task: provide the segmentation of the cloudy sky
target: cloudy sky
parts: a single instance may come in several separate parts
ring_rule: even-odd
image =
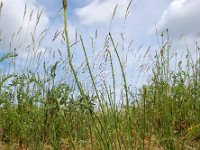
[[[168,27],[174,39],[175,38],[182,34],[188,33],[193,33],[198,32],[200,27],[200,23],[199,19],[200,15],[198,7],[200,4],[200,0],[162,0],[164,1],[156,0],[133,0],[129,17],[126,23],[126,30],[128,38],[136,41],[136,44],[152,44],[155,33],[154,30],[156,26],[159,31],[167,29]],[[115,17],[116,22],[114,22],[113,26],[113,30],[123,29],[123,23],[126,10],[130,0],[73,0],[69,1],[69,21],[72,28],[78,28],[79,31],[84,34],[85,33],[92,34],[97,28],[101,31],[106,31],[109,27],[113,12],[116,5],[118,5],[117,10]],[[56,1],[38,0],[18,0],[17,3],[12,0],[0,0],[3,4],[2,13],[1,12],[0,30],[7,34],[11,34],[19,29],[22,22],[25,4],[26,6],[27,14],[27,18],[24,26],[28,25],[28,17],[33,9],[35,16],[32,18],[36,17],[36,12],[40,9],[44,10],[43,11],[42,18],[39,25],[38,30],[43,30],[46,26],[50,24],[54,21],[53,28],[57,28],[62,27],[62,15],[57,16],[58,15],[58,11],[61,7],[61,0]],[[33,20],[29,28],[34,28],[35,23]],[[56,21],[54,20],[56,16]]]
[[[69,0],[68,22],[69,26],[70,41],[73,43],[76,31],[83,36],[86,44],[86,47],[91,48],[91,37],[94,37],[96,29],[98,32],[99,43],[101,44],[105,37],[110,30],[117,42],[121,40],[120,34],[124,32],[124,36],[127,46],[133,39],[133,44],[136,49],[142,46],[144,52],[150,46],[153,48],[149,51],[155,51],[156,46],[158,46],[155,29],[159,32],[163,31],[168,28],[171,40],[177,40],[182,35],[188,35],[189,46],[195,43],[197,33],[200,29],[200,0],[133,0],[130,8],[130,12],[125,23],[126,10],[131,0]],[[15,45],[19,45],[18,51],[21,57],[27,58],[27,56],[31,58],[32,52],[26,52],[26,48],[31,46],[28,44],[34,41],[33,36],[36,39],[42,39],[41,34],[45,29],[49,29],[46,33],[46,39],[51,39],[55,32],[59,33],[63,28],[63,21],[62,12],[59,12],[62,1],[60,0],[52,1],[54,0],[0,0],[4,4],[1,9],[0,24],[0,36],[1,40],[0,47],[0,54],[4,53],[12,49]],[[37,49],[37,53],[44,52],[48,54],[46,46],[50,44],[49,40],[43,40],[42,45],[41,42]],[[116,7],[115,19],[113,20],[111,30],[110,29],[113,12]],[[54,47],[62,48],[57,41]],[[177,45],[181,48],[183,46],[180,41]],[[37,17],[40,16],[40,20],[38,24],[37,23]],[[13,44],[10,48],[10,41],[14,41]],[[37,25],[37,31],[35,34],[35,25]],[[131,66],[133,62],[130,59],[129,63]],[[39,11],[43,9],[41,16]],[[30,17],[32,21],[29,23]],[[130,69],[137,69],[133,67]],[[24,43],[26,40],[26,46]]]

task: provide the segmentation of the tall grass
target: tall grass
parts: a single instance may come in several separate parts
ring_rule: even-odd
[[[122,59],[120,55],[120,50],[117,46],[111,32],[109,32],[107,38],[106,61],[103,61],[110,70],[111,77],[110,82],[101,81],[94,75],[96,70],[92,69],[82,35],[79,38],[85,63],[85,67],[89,75],[89,83],[94,90],[89,92],[83,85],[84,84],[77,73],[78,71],[73,62],[72,49],[69,39],[67,21],[67,1],[63,0],[64,30],[63,39],[65,43],[67,54],[67,59],[62,57],[62,52],[58,51],[61,57],[50,65],[43,61],[42,71],[38,69],[41,61],[40,56],[36,57],[39,61],[37,66],[34,72],[30,70],[25,71],[20,75],[17,71],[1,74],[0,78],[0,149],[101,149],[147,149],[151,150],[158,149],[183,150],[188,149],[200,149],[199,141],[200,136],[200,49],[197,43],[195,50],[187,50],[187,57],[180,61],[171,53],[171,43],[168,36],[168,30],[161,35],[162,42],[159,50],[153,57],[151,53],[145,54],[152,58],[152,76],[149,82],[138,90],[136,95],[127,85],[128,81]],[[122,100],[118,98],[116,84],[116,70],[120,68],[126,102],[124,108],[124,104],[118,105]],[[16,52],[6,54],[0,58],[0,63],[18,58]],[[68,84],[66,74],[71,73],[72,77],[75,81],[75,85]],[[60,69],[67,73],[60,77]],[[66,66],[69,66],[70,72],[67,72]],[[119,67],[115,68],[116,61]],[[196,56],[191,56],[194,51]],[[103,86],[98,86],[100,81]],[[182,62],[186,62],[185,66]],[[129,10],[130,4],[127,9]]]

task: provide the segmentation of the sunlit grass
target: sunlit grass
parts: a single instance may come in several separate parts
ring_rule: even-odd
[[[83,81],[78,74],[79,70],[75,67],[69,39],[67,21],[67,1],[63,0],[64,20],[64,30],[63,39],[65,43],[67,55],[67,59],[63,58],[61,52],[59,52],[61,58],[57,60],[48,66],[44,61],[42,66],[40,57],[35,57],[40,60],[37,65],[42,67],[42,71],[36,67],[35,71],[24,70],[22,74],[19,74],[15,71],[7,73],[1,73],[0,79],[0,149],[95,149],[126,149],[173,150],[200,149],[200,50],[197,44],[196,50],[188,50],[186,57],[182,61],[176,62],[176,54],[171,58],[171,51],[170,42],[168,36],[168,30],[161,35],[162,42],[159,51],[152,57],[152,79],[139,89],[135,95],[126,83],[129,83],[120,53],[111,32],[108,33],[107,40],[106,61],[103,60],[110,68],[111,77],[110,82],[102,81],[94,75],[95,71],[91,65],[85,45],[82,36],[78,37],[80,42],[86,69],[89,75],[89,83],[94,90],[85,89]],[[58,80],[60,66],[69,66],[70,72],[75,82],[71,87],[66,81]],[[120,70],[123,81],[123,87],[122,92],[125,96],[119,98],[125,98],[126,103],[117,103],[123,101],[117,97],[116,81],[116,70]],[[9,53],[0,58],[0,63],[8,60],[12,62],[19,56],[15,52]],[[195,51],[195,57],[191,57],[191,52]],[[117,62],[119,66],[115,68],[115,62]],[[98,86],[100,81],[103,86]],[[63,71],[68,70],[64,67]],[[116,56],[118,60],[114,61]],[[182,62],[186,62],[185,66]],[[67,77],[62,78],[67,80]]]

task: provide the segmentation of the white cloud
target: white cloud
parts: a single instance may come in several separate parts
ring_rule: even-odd
[[[17,0],[17,2],[12,0],[0,0],[0,2],[3,2],[3,6],[0,19],[0,35],[3,40],[0,44],[0,48],[3,49],[7,49],[9,48],[9,44],[12,38],[12,35],[15,34],[14,38],[12,42],[12,43],[14,47],[13,48],[18,46],[21,44],[30,44],[31,40],[31,33],[33,33],[35,28],[37,18],[37,14],[41,12],[39,11],[42,10],[42,6],[37,3],[33,0]],[[37,26],[37,31],[35,35],[36,36],[35,38],[46,28],[49,22],[48,16],[43,11],[39,22]],[[23,22],[23,20],[25,6],[26,4],[26,15]],[[30,15],[33,10],[33,13],[32,18],[30,22],[29,24]],[[20,28],[22,28],[21,29],[18,35],[17,34]],[[23,51],[23,48],[19,50]]]
[[[80,19],[82,24],[85,24],[90,25],[96,23],[105,23],[111,20],[114,10],[115,6],[118,5],[117,10],[116,16],[117,18],[121,18],[125,16],[125,13],[128,5],[130,1],[131,0],[94,0],[94,1],[85,6],[81,8],[76,9],[75,12]]]
[[[200,29],[200,19],[199,21],[200,15],[200,10],[199,8],[200,4],[200,0],[173,0],[169,6],[164,12],[158,23],[157,27],[159,31],[166,30],[164,29],[168,28],[172,34],[172,36],[174,36],[176,37],[182,34],[188,33],[189,34],[194,32],[198,32]]]
[[[169,6],[164,12],[161,17],[158,23],[158,31],[163,31],[168,28],[169,30],[169,34],[170,38],[173,42],[172,48],[174,52],[176,51],[179,56],[185,56],[187,51],[187,47],[189,49],[193,59],[194,58],[196,57],[196,42],[200,43],[199,42],[200,38],[199,39],[200,25],[200,19],[199,21],[200,15],[200,10],[199,8],[200,4],[200,0],[173,0]]]

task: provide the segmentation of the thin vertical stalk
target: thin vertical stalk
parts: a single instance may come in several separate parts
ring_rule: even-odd
[[[110,62],[112,73],[113,87],[113,93],[114,97],[113,95],[114,99],[113,97],[114,101],[114,107],[116,107],[116,89],[115,76],[114,68],[112,59],[112,55],[111,55],[110,51],[108,51],[109,59],[110,57]]]
[[[103,114],[105,114],[101,99],[100,98],[97,87],[96,86],[92,73],[88,59],[85,47],[83,41],[82,37],[80,35],[80,38],[81,42],[85,57],[87,67],[89,72],[93,87],[94,87],[95,91],[96,94],[101,108]],[[103,125],[102,124],[100,120],[97,118],[99,117],[95,117],[98,119],[100,124],[102,128],[103,129]],[[109,149],[109,145],[107,142],[106,144],[108,147]],[[105,131],[103,130],[104,134],[105,134]]]
[[[144,91],[143,100],[143,116],[144,114],[143,121],[143,129],[144,127],[143,132],[143,150],[145,149],[145,141],[146,127],[146,91],[147,93],[146,89],[147,91],[146,87],[144,87]]]
[[[113,47],[118,59],[122,73],[123,80],[124,82],[124,87],[125,91],[126,95],[125,93],[126,97],[126,101],[127,109],[129,107],[128,92],[128,88],[126,80],[126,77],[123,67],[120,57],[117,51],[117,48],[116,47],[113,39],[111,33],[109,33],[109,34]]]
[[[101,107],[102,105],[102,104],[101,100],[99,96],[98,90],[96,86],[96,84],[94,80],[94,78],[92,74],[92,72],[90,68],[90,66],[87,55],[85,47],[83,41],[81,34],[80,37],[81,42],[85,57],[86,63],[89,73],[92,83],[93,86],[98,99]]]
[[[113,39],[111,34],[109,31],[109,34],[114,50],[117,56],[117,57],[121,70],[124,83],[124,87],[126,100],[126,113],[128,121],[128,126],[127,130],[128,134],[128,148],[132,148],[130,147],[131,145],[131,140],[130,142],[131,138],[131,121],[129,108],[129,104],[128,91],[128,85],[127,87],[126,77],[122,63],[122,62],[119,55]]]
[[[85,93],[81,84],[78,79],[78,77],[74,68],[73,65],[71,53],[69,39],[67,27],[67,0],[63,0],[64,16],[64,29],[66,41],[67,50],[68,54],[68,59],[70,67],[70,68],[72,71],[73,75],[75,79],[75,81],[77,85],[81,95],[83,98],[84,99],[86,98]],[[90,111],[91,116],[94,123],[96,129],[105,147],[105,148],[109,148],[108,143],[105,143],[105,142],[102,137],[98,128],[95,120],[93,115],[93,113],[100,124],[101,127],[103,127],[99,119],[94,113]]]
[[[64,16],[64,28],[65,36],[66,40],[65,38],[67,49],[68,55],[68,59],[70,67],[72,71],[73,75],[75,79],[75,81],[77,85],[79,90],[82,97],[85,98],[85,94],[81,84],[78,79],[76,72],[73,66],[73,63],[71,53],[69,39],[67,27],[67,0],[63,0]]]
[[[63,0],[64,16],[64,28],[65,36],[66,40],[65,38],[67,49],[68,54],[68,58],[69,64],[71,69],[77,85],[79,90],[82,97],[85,98],[85,95],[82,87],[78,79],[77,75],[73,66],[72,58],[71,55],[70,46],[68,33],[67,26],[67,0]],[[70,132],[69,131],[70,137],[70,141],[72,145],[73,149],[75,149],[74,142],[73,144],[73,139]],[[65,119],[64,120],[65,122]]]

